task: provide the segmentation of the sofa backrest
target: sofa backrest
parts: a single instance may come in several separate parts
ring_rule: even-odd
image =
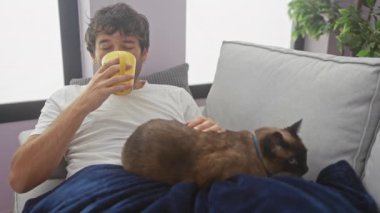
[[[309,171],[304,177],[308,179],[315,179],[320,170],[330,164],[343,159],[348,161],[359,175],[362,175],[366,160],[375,136],[380,117],[380,96],[379,91],[380,59],[346,57],[300,51],[241,42],[224,42],[221,49],[215,77],[212,87],[206,101],[205,114],[218,122],[227,129],[236,130],[246,129],[251,130],[264,126],[270,126],[285,127],[302,118],[303,120],[300,133],[308,150],[308,159]]]

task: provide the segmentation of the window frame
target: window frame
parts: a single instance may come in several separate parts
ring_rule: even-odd
[[[77,0],[58,0],[59,10],[59,16],[61,35],[62,54],[64,78],[64,84],[67,85],[72,78],[82,78],[81,66],[80,36],[78,8]],[[30,101],[4,104],[0,104],[0,123],[4,123],[27,120],[37,119],[40,115],[40,111],[46,100],[37,100],[35,101]]]

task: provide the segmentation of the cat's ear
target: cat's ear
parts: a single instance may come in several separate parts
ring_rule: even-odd
[[[286,130],[292,134],[293,135],[297,135],[299,131],[302,121],[302,119],[300,119],[300,120],[296,122],[290,126],[285,128],[285,130]]]

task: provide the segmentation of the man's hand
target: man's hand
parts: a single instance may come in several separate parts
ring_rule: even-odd
[[[193,128],[200,131],[207,132],[211,131],[219,133],[223,132],[226,130],[221,127],[214,121],[212,119],[201,116],[202,117],[198,117],[186,123],[186,126]]]
[[[91,112],[96,109],[113,93],[121,91],[132,88],[134,86],[130,84],[119,84],[122,82],[130,80],[134,78],[134,76],[128,75],[115,75],[119,70],[119,59],[115,59],[104,65],[99,68],[92,78],[88,85],[86,89],[80,97],[78,101],[86,107],[86,111]],[[126,69],[130,69],[131,67],[130,65],[126,65]]]

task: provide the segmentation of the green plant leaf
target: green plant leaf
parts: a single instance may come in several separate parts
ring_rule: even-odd
[[[291,0],[288,5],[288,12],[289,16],[294,23],[299,27],[295,30],[297,35],[307,35],[313,38],[318,39],[321,35],[326,33],[332,30],[333,25],[329,24],[333,21],[331,20],[336,18],[337,10],[340,9],[336,7],[336,4],[332,4],[330,0]]]
[[[373,8],[375,6],[376,2],[376,0],[363,0],[365,1],[362,0],[363,5],[364,5],[369,8]]]
[[[300,35],[297,31],[293,31],[291,34],[292,39],[293,41],[297,40],[297,39]]]
[[[370,51],[366,49],[362,50],[360,50],[356,55],[356,56],[361,57],[368,57],[370,55]]]
[[[347,9],[340,9],[338,10],[341,15],[346,16],[350,15],[350,11]]]
[[[288,10],[289,16],[296,26],[292,33],[292,38],[294,39],[300,36],[308,36],[317,39],[322,35],[326,33],[335,33],[337,41],[337,46],[341,50],[346,49],[350,49],[355,56],[378,57],[380,53],[380,7],[375,7],[376,3],[376,0],[358,0],[363,6],[369,8],[364,10],[358,9],[356,5],[357,1],[351,1],[345,8],[341,8],[337,1],[327,0],[290,0]]]

